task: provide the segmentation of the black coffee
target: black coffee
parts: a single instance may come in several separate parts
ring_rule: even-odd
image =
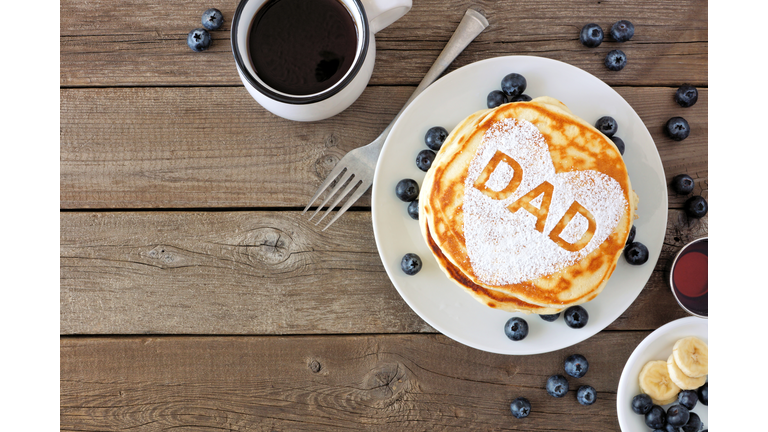
[[[259,78],[271,88],[292,95],[308,95],[324,91],[339,81],[351,67],[355,57],[357,41],[357,30],[353,19],[346,7],[338,0],[269,0],[259,9],[250,27],[248,48],[253,66]]]

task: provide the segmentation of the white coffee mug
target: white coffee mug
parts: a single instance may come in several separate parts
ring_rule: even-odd
[[[307,95],[292,95],[275,89],[266,84],[258,75],[251,60],[248,45],[251,24],[260,8],[270,0],[242,0],[237,8],[232,21],[231,34],[232,50],[240,77],[252,97],[263,107],[277,116],[296,121],[317,121],[336,115],[351,105],[362,93],[368,84],[373,70],[376,54],[374,34],[390,25],[408,12],[412,4],[412,0],[338,0],[349,11],[357,31],[357,42],[355,56],[352,64],[343,77],[330,87],[320,92]]]

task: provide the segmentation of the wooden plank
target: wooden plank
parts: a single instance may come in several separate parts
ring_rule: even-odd
[[[586,341],[561,351],[533,356],[505,356],[473,350],[441,335],[403,335],[312,337],[195,337],[61,338],[60,422],[62,431],[154,431],[158,430],[299,431],[362,430],[377,431],[556,430],[560,431],[619,430],[616,414],[616,394],[622,366],[647,332],[603,332]],[[572,353],[582,353],[590,363],[589,371],[582,379],[569,378],[570,393],[560,400],[547,395],[544,387],[548,377],[563,372],[563,360]],[[533,412],[525,419],[512,418],[508,404],[517,397],[529,398]],[[578,404],[574,395],[580,385],[590,385],[597,390],[597,402],[589,407]]]
[[[708,63],[708,3],[703,0],[636,2],[607,2],[560,0],[546,2],[492,1],[467,1],[419,0],[405,17],[377,35],[376,67],[371,81],[372,85],[417,85],[452,34],[466,9],[471,6],[483,10],[491,24],[458,58],[449,70],[483,59],[506,55],[535,55],[561,60],[587,70],[612,85],[678,85],[685,82],[706,86]],[[60,84],[67,86],[241,85],[230,48],[231,20],[238,2],[230,0],[210,0],[204,5],[191,0],[171,2],[148,2],[144,0],[64,0],[60,7]],[[632,40],[622,44],[606,40],[601,46],[590,50],[579,43],[578,36],[582,25],[596,22],[607,32],[612,24],[621,18],[634,22],[636,33]],[[205,53],[194,53],[186,45],[187,32],[200,26],[201,13],[208,7],[218,7],[223,13],[226,21],[221,29],[212,33],[214,43]],[[612,49],[622,49],[628,56],[628,66],[618,73],[607,70],[603,64],[605,55]]]
[[[412,87],[369,87],[350,109],[328,120],[310,123],[298,123],[280,119],[260,108],[243,88],[122,88],[61,90],[61,157],[60,196],[62,208],[98,208],[304,207],[335,164],[350,150],[370,142],[385,128],[413,91]],[[660,153],[668,178],[685,171],[697,179],[700,189],[706,189],[708,170],[707,138],[708,128],[708,90],[701,89],[698,103],[689,109],[680,108],[672,99],[676,88],[654,88],[620,87],[616,90],[634,107],[652,134]],[[684,116],[690,122],[693,133],[679,144],[664,136],[662,126],[672,116]],[[670,206],[679,209],[685,199],[671,195]],[[370,206],[370,191],[355,206]]]
[[[434,331],[407,306],[387,277],[377,252],[369,212],[349,212],[327,231],[322,232],[297,211],[269,212],[244,212],[66,212],[61,214],[60,305],[61,334],[269,334],[406,333]],[[681,211],[671,210],[664,248],[655,272],[635,303],[609,329],[650,330],[685,314],[675,302],[664,278],[665,266],[682,245],[707,233],[707,220],[689,221]]]

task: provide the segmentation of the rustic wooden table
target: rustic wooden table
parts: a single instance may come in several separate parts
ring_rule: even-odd
[[[60,430],[204,431],[435,430],[619,430],[615,396],[622,367],[637,343],[659,326],[684,316],[663,280],[663,268],[684,243],[707,234],[707,218],[691,220],[680,210],[685,199],[670,192],[666,241],[654,273],[633,305],[605,330],[578,345],[547,354],[528,356],[498,356],[463,346],[436,332],[407,306],[389,280],[378,257],[371,225],[370,192],[325,233],[299,213],[331,168],[348,151],[374,139],[400,109],[445,44],[468,6],[484,11],[491,24],[455,61],[449,71],[482,59],[517,53],[563,60],[596,75],[617,90],[637,111],[655,140],[668,179],[685,172],[696,180],[695,193],[707,196],[708,34],[706,1],[476,1],[415,0],[411,12],[377,35],[377,60],[370,85],[352,108],[329,120],[305,124],[279,119],[258,106],[239,81],[230,49],[229,29],[237,1],[61,0],[60,53],[60,188]],[[598,402],[585,408],[572,397],[553,399],[543,389],[547,377],[560,370],[564,357],[578,351],[590,360],[590,374],[579,381],[597,388]],[[617,73],[603,67],[604,54],[620,45],[610,40],[591,50],[578,43],[581,26],[594,21],[605,29],[621,18],[635,23],[635,38],[619,46],[628,54],[628,67]],[[208,52],[194,53],[185,45],[187,31],[200,26],[200,14],[210,6],[222,10],[226,21]],[[681,115],[691,123],[691,137],[677,143],[664,136],[661,128],[668,118]],[[683,110],[672,100],[676,88],[686,82],[700,88],[697,105]],[[510,416],[509,402],[520,395],[530,399],[535,409],[523,422]]]

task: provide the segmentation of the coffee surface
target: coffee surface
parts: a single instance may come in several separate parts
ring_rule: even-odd
[[[269,0],[256,14],[249,30],[249,51],[252,64],[259,78],[270,87],[281,92],[293,95],[308,95],[324,91],[339,81],[351,67],[355,57],[357,41],[357,32],[354,20],[344,5],[337,0]]]

